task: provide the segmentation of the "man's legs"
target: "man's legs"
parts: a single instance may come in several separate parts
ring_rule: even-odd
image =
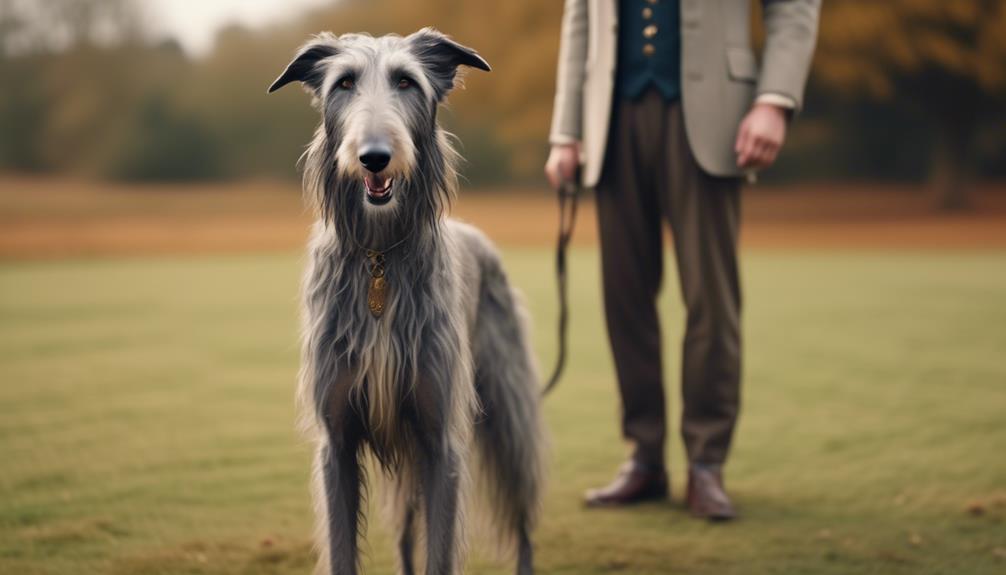
[[[672,227],[680,284],[687,311],[687,326],[683,345],[682,368],[683,417],[681,430],[690,464],[690,499],[695,485],[705,482],[721,483],[720,467],[726,460],[739,410],[741,370],[741,294],[737,255],[740,214],[740,181],[736,178],[716,178],[704,173],[691,154],[680,106],[674,106],[667,115],[667,146],[671,160],[666,166],[660,194],[663,209]],[[716,518],[732,518],[733,512],[725,493],[712,493],[714,498],[723,500],[703,503],[705,511],[699,511],[692,505],[693,512]],[[712,473],[712,478],[695,474]]]
[[[649,92],[639,101],[621,103],[613,127],[605,176],[597,191],[597,210],[600,229],[605,312],[610,343],[615,362],[622,401],[622,426],[624,436],[635,444],[634,461],[656,468],[663,468],[666,430],[661,358],[661,337],[656,302],[662,275],[662,224],[655,184],[657,167],[652,161],[658,154],[664,103],[656,92]]]
[[[666,433],[665,406],[661,359],[661,338],[656,302],[662,276],[662,222],[656,184],[660,162],[666,104],[656,91],[650,91],[638,101],[618,103],[613,120],[604,175],[596,193],[601,246],[605,312],[610,343],[615,363],[622,402],[622,434],[635,445],[632,460],[610,486],[587,493],[587,503],[591,505],[610,505],[666,497],[668,484],[663,464]]]

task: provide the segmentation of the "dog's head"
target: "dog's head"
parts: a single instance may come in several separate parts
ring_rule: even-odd
[[[430,182],[430,178],[454,176],[440,173],[450,171],[449,158],[437,157],[452,153],[437,125],[436,109],[455,85],[459,66],[468,66],[488,71],[491,67],[475,51],[459,44],[434,29],[427,28],[405,37],[391,35],[376,38],[358,34],[321,34],[308,41],[269,89],[271,93],[291,82],[300,82],[311,95],[322,116],[322,124],[306,157],[306,171],[319,181],[322,210],[358,206],[370,214],[393,213],[405,203],[440,201],[432,198],[410,197],[444,192],[432,188],[444,182]],[[357,194],[357,198],[329,197],[333,194]],[[341,214],[324,213],[326,218]]]

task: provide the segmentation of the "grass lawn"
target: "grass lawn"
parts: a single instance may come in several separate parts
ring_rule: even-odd
[[[572,362],[566,378],[545,407],[554,442],[552,480],[536,541],[541,574],[1004,573],[1006,565],[1006,252],[752,252],[746,259],[746,404],[727,478],[744,517],[731,525],[709,525],[689,519],[681,507],[684,465],[677,434],[670,447],[675,501],[619,511],[585,511],[578,502],[581,491],[608,479],[625,454],[615,422],[618,406],[600,310],[595,251],[582,248],[573,259]],[[297,361],[297,288],[301,263],[298,254],[0,263],[0,574],[306,574],[312,561],[307,480],[309,449],[294,433],[292,398]],[[507,251],[508,268],[535,309],[537,349],[546,368],[554,356],[554,299],[550,251],[529,249]],[[672,412],[681,407],[675,389],[682,314],[672,280],[663,304]],[[370,573],[392,573],[394,564],[386,533],[376,515],[369,528],[366,564]],[[512,567],[496,562],[476,540],[469,573],[506,573]]]

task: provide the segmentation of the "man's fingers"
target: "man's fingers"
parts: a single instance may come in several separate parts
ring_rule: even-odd
[[[749,159],[751,151],[752,136],[749,122],[745,122],[740,125],[740,131],[737,135],[737,141],[734,147],[737,154],[737,162]]]
[[[750,166],[751,159],[749,154],[744,150],[739,153],[737,162],[738,166],[742,168],[746,168]]]
[[[765,159],[766,167],[770,166],[775,163],[778,156],[780,150],[780,146],[774,143],[769,145],[767,150]]]
[[[759,161],[762,167],[769,167],[774,163],[780,149],[779,144],[774,140],[766,138],[762,141],[759,153]]]
[[[745,156],[746,162],[746,166],[753,166],[757,167],[762,149],[761,138],[753,131],[751,131],[748,136]]]
[[[742,167],[746,164],[748,152],[748,139],[746,130],[742,128],[741,132],[738,134],[738,138],[735,147],[735,151],[737,155],[737,159],[738,165]]]
[[[749,130],[745,130],[743,134],[742,133],[743,139],[739,142],[738,161],[738,165],[741,167],[748,167],[752,162],[756,149],[755,145],[756,143],[755,139]]]
[[[553,162],[546,163],[545,173],[549,183],[551,187],[556,188],[558,187],[558,175],[556,167]]]
[[[749,151],[742,159],[745,163],[741,167],[748,167],[765,168],[770,166],[774,163],[780,149],[779,144],[770,138],[759,136],[751,138],[751,143]]]
[[[579,161],[578,144],[571,145],[559,145],[553,146],[545,166],[545,173],[550,185],[554,188],[558,188],[565,183],[575,179]]]
[[[567,160],[562,163],[560,167],[563,182],[568,182],[572,181],[575,177],[576,167],[576,163],[572,161]]]
[[[744,121],[741,125],[735,143],[735,152],[739,156],[743,154],[749,144],[751,135],[748,122]]]
[[[768,154],[768,145],[764,139],[758,139],[755,144],[755,150],[753,154],[753,162],[759,167],[764,167]]]

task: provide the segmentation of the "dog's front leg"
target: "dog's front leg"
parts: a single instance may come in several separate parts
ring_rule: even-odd
[[[330,564],[332,575],[356,575],[358,566],[357,535],[358,529],[360,505],[361,471],[358,442],[341,439],[337,441],[330,440],[328,445],[322,448],[322,464],[326,505],[328,514],[328,528]]]
[[[427,575],[453,575],[458,543],[456,542],[459,505],[459,489],[460,461],[459,454],[445,433],[443,437],[438,437],[428,443],[424,453],[424,461],[421,462],[423,491],[427,525]]]
[[[414,550],[415,536],[416,506],[411,500],[406,506],[403,515],[401,529],[399,536],[399,547],[400,569],[401,575],[415,575],[414,562]]]

